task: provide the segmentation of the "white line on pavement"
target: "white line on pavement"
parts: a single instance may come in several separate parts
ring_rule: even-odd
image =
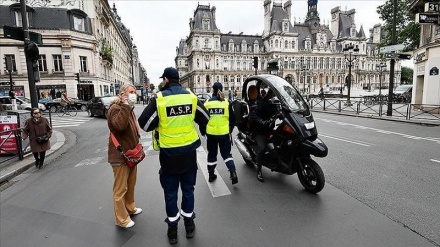
[[[95,158],[87,159],[83,160],[76,165],[74,166],[77,167],[84,166],[93,165],[101,161],[104,157],[93,157]]]
[[[440,163],[440,160],[431,159],[431,161],[435,162]]]
[[[327,137],[328,138],[337,140],[346,142],[359,145],[369,147],[373,144],[370,143],[362,142],[363,141],[352,140],[340,138],[330,136],[326,135],[324,135],[320,133],[319,136]]]
[[[197,150],[197,162],[200,170],[201,170],[207,184],[210,190],[213,197],[217,197],[224,196],[232,194],[231,193],[224,181],[220,175],[217,170],[215,171],[217,175],[217,179],[213,182],[212,183],[208,181],[207,159],[207,154],[202,146],[200,146]]]

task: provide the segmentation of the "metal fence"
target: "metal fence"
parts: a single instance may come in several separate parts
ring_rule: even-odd
[[[333,111],[366,115],[375,115],[382,117],[387,112],[388,106],[388,102],[384,100],[373,101],[367,100],[363,97],[352,97],[349,103],[346,99],[330,99],[310,98],[308,102],[312,110]],[[419,104],[403,103],[392,103],[392,117],[397,118],[401,118],[407,120],[424,120],[440,122],[440,105]]]
[[[0,160],[0,164],[6,162],[15,158],[18,157],[19,160],[23,160],[24,154],[24,150],[22,145],[21,134],[22,128],[17,128],[19,129],[12,129],[0,132],[1,139],[0,146],[1,155]],[[15,144],[16,146],[15,151],[11,151],[11,148],[6,146],[12,144],[11,139],[15,139]]]

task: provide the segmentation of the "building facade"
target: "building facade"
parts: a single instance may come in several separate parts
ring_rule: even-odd
[[[37,94],[39,99],[49,96],[53,98],[59,98],[61,92],[66,91],[69,97],[88,100],[96,96],[115,95],[123,83],[137,83],[142,85],[144,79],[138,71],[143,71],[138,56],[136,47],[133,43],[129,30],[125,27],[117,13],[116,7],[111,8],[106,0],[95,0],[91,1],[79,0],[66,1],[58,0],[50,1],[36,0],[27,2],[27,12],[30,31],[40,33],[43,38],[43,44],[39,46],[39,54],[38,64],[41,81],[36,83]],[[14,89],[18,95],[29,96],[29,91],[26,62],[23,41],[4,38],[3,29],[0,27],[0,56],[3,60],[0,64],[0,94],[8,96],[9,86],[9,73],[6,69],[5,57],[12,57],[13,64],[12,79],[15,83]],[[0,26],[5,25],[15,27],[22,27],[20,4],[18,0],[0,0]],[[75,76],[79,73],[80,80]]]
[[[412,103],[416,104],[433,105],[440,106],[440,77],[439,73],[440,65],[440,27],[438,23],[432,23],[430,24],[421,24],[420,39],[420,43],[418,49],[415,50],[413,54],[414,65]],[[415,13],[423,13],[424,11],[425,1],[419,0],[414,0],[410,6],[411,10]]]
[[[310,92],[317,92],[321,86],[337,92],[346,86],[349,74],[348,66],[342,49],[347,46],[352,46],[360,49],[356,60],[352,63],[351,88],[377,88],[381,82],[383,87],[388,85],[388,79],[387,73],[380,73],[375,66],[383,62],[389,65],[387,61],[380,61],[376,46],[383,36],[381,24],[374,26],[366,37],[362,26],[358,29],[355,23],[355,10],[343,11],[338,7],[331,10],[332,20],[326,25],[321,23],[317,9],[317,1],[308,1],[308,13],[303,22],[297,21],[291,17],[292,0],[287,1],[283,4],[264,0],[264,29],[261,35],[254,35],[222,33],[216,24],[216,8],[205,5],[198,5],[194,12],[194,16],[189,20],[190,32],[187,38],[180,41],[176,51],[175,64],[181,76],[181,82],[195,92],[207,92],[214,81],[223,83],[225,90],[242,90],[241,86],[246,78],[256,73],[267,73],[268,61],[277,61],[279,69],[278,74],[303,91]],[[400,85],[400,63],[397,60],[395,69],[396,85]],[[257,71],[253,68],[254,57],[258,57],[258,66]]]

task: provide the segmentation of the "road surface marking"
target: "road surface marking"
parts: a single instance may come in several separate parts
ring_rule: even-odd
[[[216,169],[215,172],[217,175],[217,179],[213,182],[209,182],[208,180],[209,174],[208,176],[207,163],[207,154],[202,146],[200,146],[197,150],[197,162],[200,170],[201,170],[207,184],[210,190],[213,197],[217,197],[224,196],[232,194],[231,193],[224,181]]]
[[[77,167],[84,166],[93,165],[101,161],[104,157],[93,157],[95,158],[87,159],[83,160],[76,165],[74,166]]]
[[[326,137],[328,138],[337,140],[350,143],[359,145],[363,146],[370,147],[372,144],[360,141],[355,140],[351,140],[347,139],[330,136],[321,134],[321,131],[319,135],[319,136]]]
[[[350,126],[361,129],[370,130],[378,132],[378,133],[391,134],[410,139],[417,140],[423,140],[436,142],[436,143],[440,144],[439,138],[433,137],[421,137],[404,134],[396,132],[388,131],[370,127],[363,126],[355,124],[351,124],[338,121],[320,118],[314,118],[317,119],[321,120],[325,122],[338,124],[339,125]]]
[[[440,163],[440,160],[431,159],[431,161],[435,162]]]

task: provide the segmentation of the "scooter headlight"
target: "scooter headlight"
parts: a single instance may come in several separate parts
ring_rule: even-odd
[[[311,123],[305,123],[304,125],[307,130],[313,129],[315,127],[315,123],[313,122],[309,122]]]

